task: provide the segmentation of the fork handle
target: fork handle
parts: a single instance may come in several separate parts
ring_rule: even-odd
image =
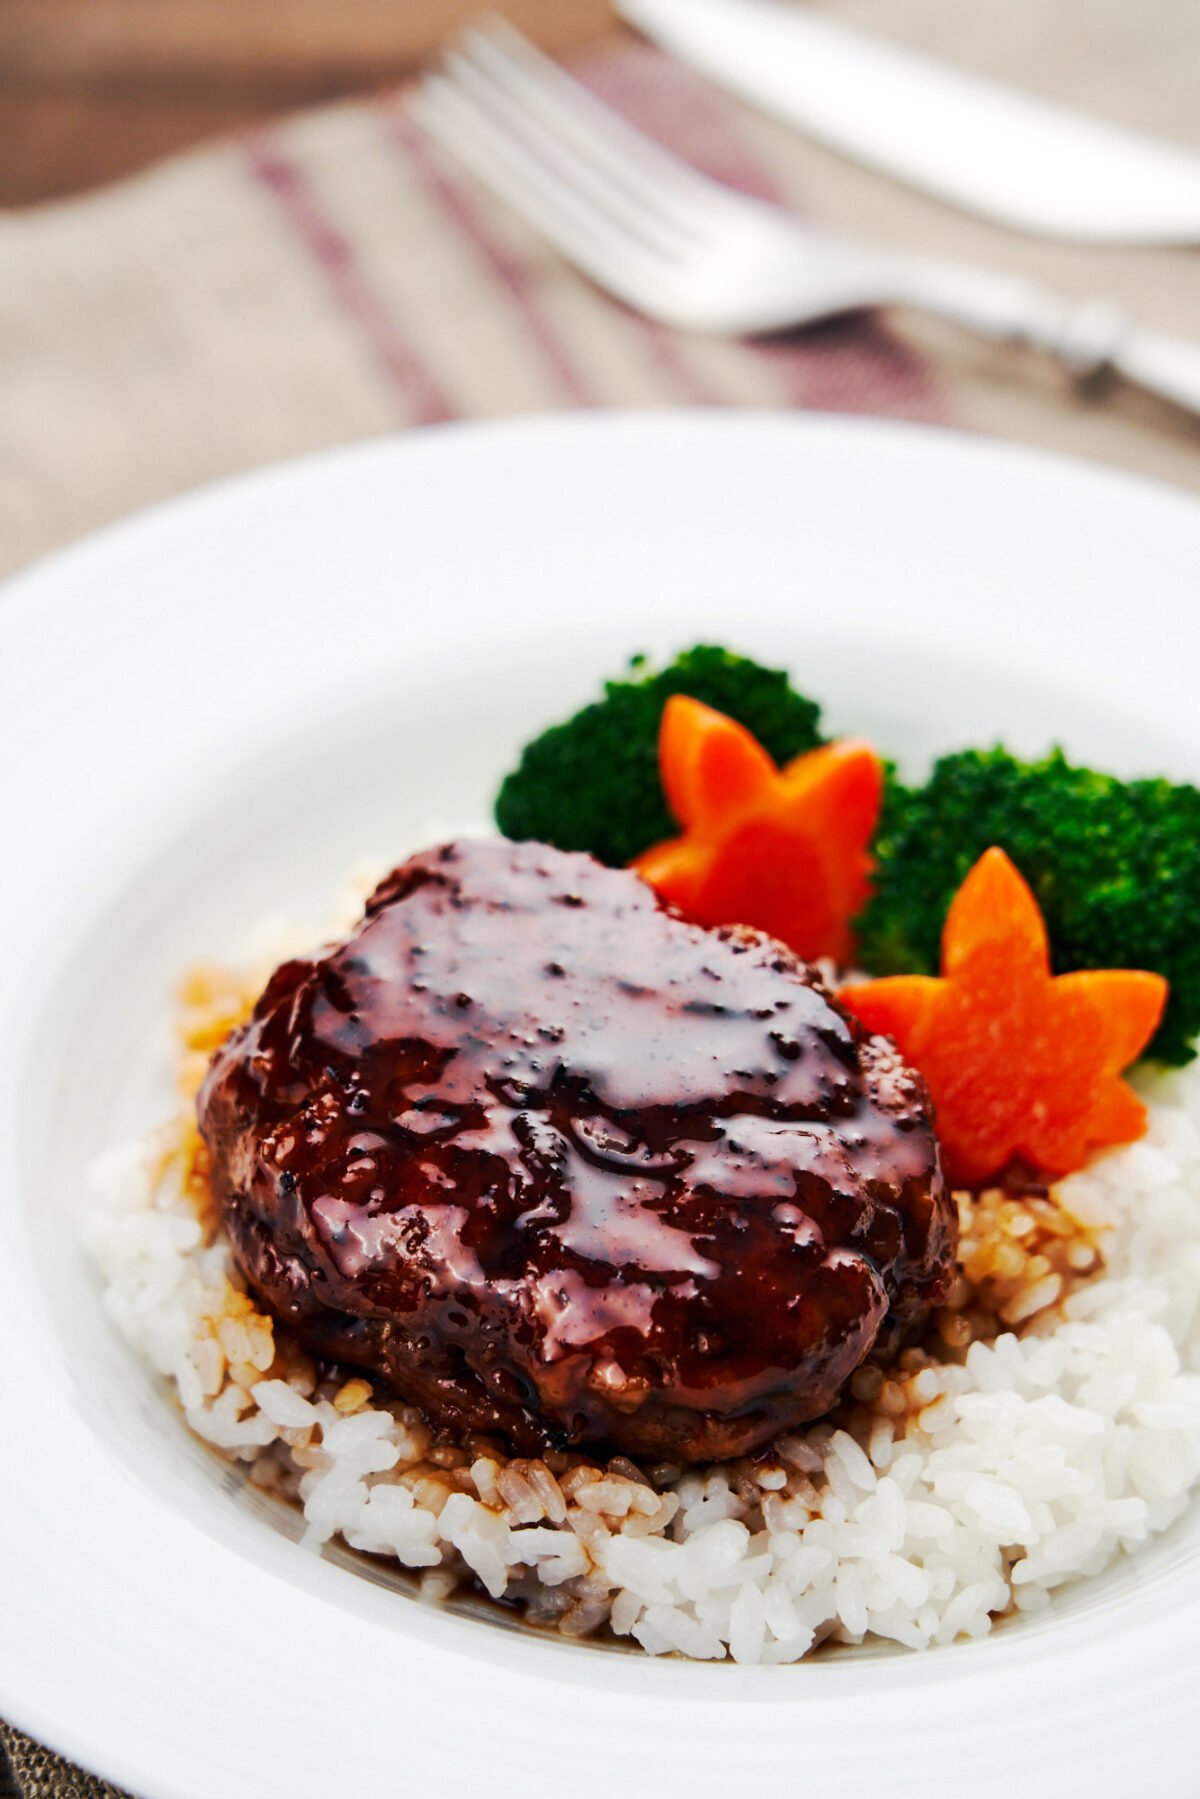
[[[1200,345],[1171,335],[1131,328],[1113,358],[1113,366],[1124,378],[1200,416]]]
[[[903,266],[904,302],[993,339],[1034,348],[1053,355],[1081,383],[1111,371],[1181,408],[1200,415],[1200,344],[1138,328],[1117,308],[1104,300],[1067,300],[1021,278],[980,272],[951,263],[923,259]]]

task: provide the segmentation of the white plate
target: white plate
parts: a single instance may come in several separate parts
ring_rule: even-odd
[[[1183,497],[1047,459],[892,425],[688,414],[448,430],[287,466],[175,504],[65,554],[12,586],[0,603],[0,1565],[0,1713],[148,1799],[338,1799],[452,1784],[508,1797],[539,1780],[589,1799],[623,1788],[712,1799],[743,1789],[901,1795],[1191,1795],[1200,1747],[1200,1526],[1194,1517],[1146,1557],[986,1641],[917,1655],[855,1655],[777,1671],[658,1662],[564,1644],[434,1611],[299,1548],[231,1490],[105,1324],[71,1217],[89,1156],[166,1105],[168,991],[188,960],[235,947],[264,908],[318,914],[356,854],[398,855],[431,818],[480,815],[517,742],[591,693],[628,652],[716,638],[787,663],[837,727],[864,730],[907,759],[1000,734],[1027,750],[1053,742],[1123,770],[1199,775],[1200,508]]]

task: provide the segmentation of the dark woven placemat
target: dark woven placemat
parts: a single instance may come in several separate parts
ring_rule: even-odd
[[[0,1799],[130,1799],[129,1795],[71,1765],[0,1720]]]

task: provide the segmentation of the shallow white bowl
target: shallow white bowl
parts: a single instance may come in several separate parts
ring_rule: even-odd
[[[687,414],[448,429],[291,465],[174,504],[66,553],[11,586],[0,601],[0,1713],[147,1799],[357,1799],[439,1781],[506,1796],[546,1781],[588,1799],[625,1787],[713,1799],[743,1787],[888,1794],[1191,1796],[1200,1749],[1200,1520],[1194,1515],[1145,1557],[1061,1597],[1046,1617],[926,1655],[850,1654],[778,1671],[692,1665],[599,1652],[426,1607],[298,1546],[193,1441],[106,1324],[74,1235],[83,1171],[97,1147],[150,1122],[169,1106],[169,993],[190,960],[234,953],[264,910],[317,919],[358,856],[397,857],[437,821],[482,816],[519,742],[584,699],[631,653],[714,639],[784,663],[826,707],[830,729],[864,732],[913,767],[938,750],[998,737],[1028,752],[1051,744],[1123,771],[1199,776],[1200,507],[1178,495],[1041,457],[879,423]]]

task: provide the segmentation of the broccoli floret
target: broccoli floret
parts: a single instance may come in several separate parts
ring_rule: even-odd
[[[644,658],[632,658],[628,677],[605,683],[604,697],[528,743],[515,770],[504,779],[494,809],[500,831],[513,840],[541,839],[564,850],[584,850],[610,865],[622,866],[655,843],[675,834],[679,828],[666,807],[659,778],[657,745],[660,717],[669,696],[684,693],[740,721],[780,763],[822,743],[819,706],[793,691],[786,675],[716,646],[700,645],[686,651],[658,674],[647,669]]]
[[[993,843],[1005,849],[1032,887],[1047,922],[1055,972],[1094,967],[1140,968],[1161,973],[1170,983],[1169,1007],[1147,1053],[1167,1063],[1191,1061],[1200,1024],[1200,790],[1161,779],[1126,781],[1069,764],[1060,751],[1029,765],[998,749],[953,754],[938,761],[926,785],[912,789],[893,782],[887,794],[876,842],[876,891],[859,921],[859,957],[875,973],[937,971],[943,923],[951,897],[979,855]]]

